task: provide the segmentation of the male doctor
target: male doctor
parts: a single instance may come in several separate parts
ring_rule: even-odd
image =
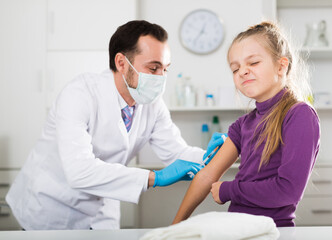
[[[167,32],[160,26],[144,21],[132,21],[119,27],[111,38],[109,45],[110,69],[100,74],[85,74],[81,75],[68,84],[58,96],[50,112],[41,136],[7,194],[6,199],[22,228],[27,230],[40,229],[119,229],[120,201],[137,203],[142,192],[153,186],[166,186],[181,180],[189,180],[199,171],[204,151],[199,148],[188,146],[181,136],[178,128],[174,125],[164,102],[161,97],[165,87],[167,70],[170,64],[170,52],[167,42]],[[151,171],[143,169],[127,167],[128,161],[132,159],[147,142],[162,161],[169,166],[159,171]]]

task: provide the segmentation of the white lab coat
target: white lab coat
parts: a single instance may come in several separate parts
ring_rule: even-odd
[[[121,114],[121,110],[119,102],[119,94],[116,89],[112,72],[109,70],[101,74],[83,74],[68,84],[59,95],[50,112],[41,136],[11,187],[6,199],[19,223],[26,229],[84,229],[93,228],[114,229],[119,228],[120,211],[119,206],[119,200],[137,203],[140,195],[147,187],[149,170],[126,167],[128,161],[132,159],[148,141],[152,148],[161,160],[167,165],[179,158],[200,163],[204,150],[188,146],[182,138],[178,129],[171,120],[170,114],[161,98],[152,104],[136,106],[131,130],[127,133]]]

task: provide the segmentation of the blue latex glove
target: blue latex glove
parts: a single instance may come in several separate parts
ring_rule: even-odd
[[[206,153],[203,156],[203,160],[205,160],[208,156],[209,158],[205,161],[205,165],[207,165],[215,155],[223,144],[225,140],[228,136],[228,135],[224,133],[220,133],[216,132],[212,135],[212,137],[208,144]],[[217,148],[217,149],[210,157],[209,155]]]
[[[200,164],[183,160],[179,159],[177,159],[177,160],[168,166],[161,170],[157,171],[154,170],[155,174],[155,181],[153,187],[158,186],[167,186],[179,181],[189,181],[193,179],[194,175],[204,167],[200,165]]]

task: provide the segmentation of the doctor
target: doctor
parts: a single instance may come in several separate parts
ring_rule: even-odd
[[[41,229],[119,229],[120,209],[120,200],[137,203],[142,192],[153,186],[166,186],[181,180],[191,180],[192,175],[198,173],[204,150],[188,146],[181,136],[178,128],[174,125],[164,102],[161,97],[165,87],[167,70],[170,64],[170,52],[167,42],[167,32],[160,26],[144,21],[132,21],[119,27],[112,37],[109,45],[110,69],[100,74],[82,74],[67,85],[58,96],[51,109],[41,136],[7,194],[6,199],[19,223],[25,230]],[[148,141],[162,162],[169,166],[159,171],[151,171],[143,169],[126,167],[128,163]]]

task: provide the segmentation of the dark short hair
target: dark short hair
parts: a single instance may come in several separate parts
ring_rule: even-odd
[[[133,20],[135,21],[130,21],[123,25],[118,27],[116,31],[111,38],[109,44],[109,68],[115,72],[117,71],[115,63],[115,58],[116,54],[120,52],[126,55],[129,59],[139,52],[139,50],[137,47],[137,43],[140,36],[144,36],[149,35],[161,42],[167,41],[168,35],[165,29],[160,26],[156,24],[152,24],[146,21],[142,20]]]

